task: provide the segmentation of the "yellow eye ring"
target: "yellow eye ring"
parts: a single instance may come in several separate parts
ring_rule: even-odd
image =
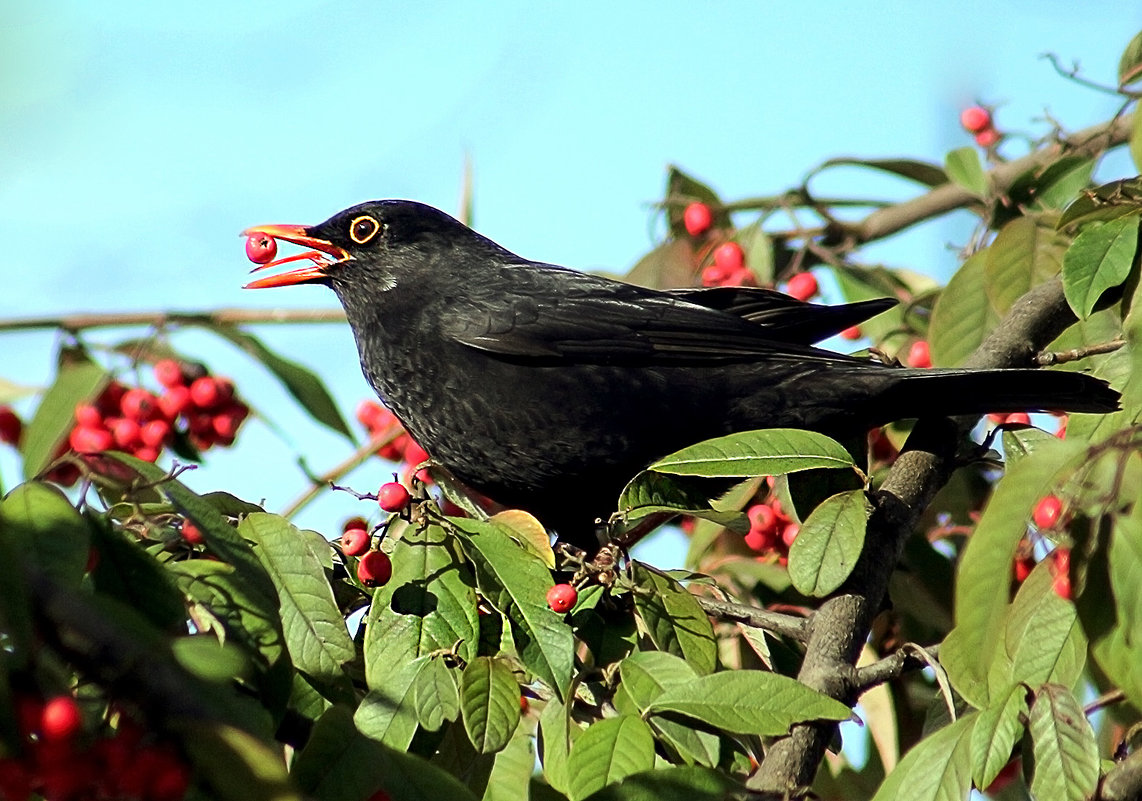
[[[367,215],[363,215],[354,219],[350,225],[350,237],[356,244],[364,244],[371,240],[380,230],[380,224],[373,218]]]

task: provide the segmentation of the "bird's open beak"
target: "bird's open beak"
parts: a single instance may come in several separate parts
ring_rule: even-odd
[[[253,267],[252,272],[262,270],[301,260],[310,260],[310,265],[250,282],[244,288],[266,288],[309,283],[322,283],[328,280],[327,268],[333,264],[349,259],[350,255],[344,250],[328,241],[310,236],[307,227],[299,225],[263,225],[250,228],[242,232],[242,236],[263,235],[314,249]]]

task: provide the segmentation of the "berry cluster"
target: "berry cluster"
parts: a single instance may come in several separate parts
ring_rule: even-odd
[[[35,794],[54,801],[120,800],[125,801],[180,801],[186,794],[191,778],[189,765],[171,745],[147,741],[142,729],[122,715],[116,729],[101,736],[85,736],[83,716],[76,700],[71,695],[61,695],[46,700],[19,692],[12,700],[20,738],[19,753],[0,759],[0,797],[9,801],[24,801]]]
[[[1002,135],[996,128],[991,110],[982,106],[973,106],[963,110],[960,117],[960,121],[963,128],[974,136],[976,143],[981,147],[988,149],[995,147],[1002,139]]]
[[[382,586],[388,582],[392,574],[392,564],[388,555],[377,549],[372,549],[372,537],[369,531],[367,522],[362,518],[353,518],[345,522],[340,540],[341,549],[344,555],[352,557],[359,557],[356,570],[357,579],[368,588]]]
[[[358,405],[356,412],[356,419],[366,430],[370,437],[375,438],[388,432],[395,431],[399,432],[378,449],[378,455],[389,461],[407,464],[407,473],[429,458],[427,452],[405,431],[393,413],[375,401],[363,400]],[[417,476],[422,480],[428,482],[428,477],[426,473]]]
[[[163,359],[154,364],[154,375],[162,390],[157,394],[144,387],[131,387],[113,380],[92,403],[78,405],[75,410],[75,425],[69,433],[67,443],[71,450],[81,454],[96,453],[111,449],[122,450],[146,461],[154,462],[177,434],[183,434],[195,448],[205,450],[215,445],[228,446],[233,443],[238,429],[249,414],[249,407],[235,396],[233,383],[227,378],[208,375],[204,368],[183,364],[173,359]],[[76,473],[57,469],[53,479],[65,484],[74,483]]]
[[[752,550],[759,554],[759,559],[769,561],[776,557],[776,561],[782,565],[787,564],[789,549],[799,533],[800,525],[783,511],[780,501],[771,497],[765,502],[752,505],[747,511],[750,528],[744,539],[745,544]]]
[[[1047,532],[1061,527],[1067,520],[1064,504],[1060,498],[1052,494],[1040,499],[1032,511],[1031,520],[1038,532]],[[1052,587],[1059,597],[1070,600],[1072,596],[1070,573],[1070,548],[1058,545],[1048,556],[1053,577]],[[1033,545],[1030,539],[1024,538],[1017,548],[1013,567],[1014,579],[1018,583],[1025,581],[1037,563],[1035,558]]]

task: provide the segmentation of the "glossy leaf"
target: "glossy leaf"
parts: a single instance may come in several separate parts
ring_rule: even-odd
[[[297,363],[285,358],[266,347],[258,338],[236,327],[227,325],[205,325],[208,329],[231,342],[255,358],[276,377],[290,394],[315,420],[352,441],[354,437],[325,385],[315,373]]]
[[[77,405],[89,402],[97,396],[110,379],[109,374],[97,363],[85,361],[64,361],[60,366],[54,381],[44,394],[32,418],[27,424],[21,439],[21,450],[24,475],[28,478],[38,475],[54,459],[58,447],[65,443],[69,433],[75,424],[75,410]]]
[[[609,786],[590,796],[590,801],[722,801],[727,798],[732,798],[733,783],[720,772],[696,766],[666,766],[654,770],[634,774],[615,784]]]
[[[710,521],[720,526],[743,533],[748,530],[748,521],[740,510],[721,510],[712,507],[709,498],[709,485],[700,479],[668,475],[647,470],[639,473],[626,485],[618,501],[618,514],[622,520],[633,521],[657,513],[684,514]]]
[[[416,689],[416,681],[429,662],[430,657],[422,657],[412,661],[388,666],[386,681],[377,683],[366,695],[357,708],[354,717],[356,728],[364,735],[397,750],[407,749],[415,736],[418,724]]]
[[[986,290],[992,306],[1000,314],[1005,314],[1017,300],[1032,288],[1057,275],[1062,267],[1063,255],[1068,245],[1068,239],[1055,231],[1052,218],[1021,216],[1004,225],[986,251],[985,276]]]
[[[965,146],[952,151],[947,154],[945,162],[945,171],[950,180],[973,194],[981,197],[987,194],[989,187],[988,178],[980,161],[979,154],[975,147]]]
[[[504,749],[497,753],[482,801],[529,801],[529,782],[535,769],[536,761],[532,738],[525,732],[520,729]]]
[[[1056,224],[1060,229],[1084,224],[1095,221],[1111,221],[1122,217],[1142,214],[1142,178],[1136,177],[1113,181],[1081,194],[1066,208]]]
[[[969,257],[950,279],[947,286],[940,294],[933,309],[928,334],[931,356],[934,364],[949,367],[960,366],[999,322],[999,316],[992,307],[988,298],[985,269],[987,260],[987,250],[982,250]]]
[[[507,746],[520,721],[520,688],[508,665],[502,660],[481,656],[470,662],[464,670],[460,682],[460,703],[465,729],[471,742],[478,752],[486,754],[498,752]]]
[[[501,527],[515,540],[540,559],[550,569],[555,569],[555,557],[551,545],[550,536],[538,519],[526,511],[518,509],[509,509],[491,516],[488,522]]]
[[[466,519],[450,518],[463,542],[465,550],[476,565],[477,583],[488,601],[507,618],[522,662],[562,697],[570,682],[573,663],[573,640],[570,627],[546,605],[545,594],[554,583],[544,563],[514,542],[500,529],[494,525]]]
[[[713,630],[708,617],[692,594],[673,579],[639,562],[631,562],[631,573],[637,588],[634,594],[635,611],[641,626],[657,648],[685,659],[698,674],[705,674],[713,670],[716,660],[716,646]]]
[[[779,475],[816,468],[844,468],[853,466],[852,458],[839,443],[820,433],[793,429],[764,429],[733,434],[708,440],[675,452],[653,463],[648,469],[657,472],[710,477],[745,478],[761,475]]]
[[[854,490],[833,495],[815,508],[804,522],[789,551],[789,573],[794,586],[801,593],[816,597],[823,597],[839,587],[850,574],[863,548],[868,519],[872,511],[872,505],[865,490]]]
[[[810,178],[827,168],[837,166],[853,166],[870,168],[908,179],[929,187],[940,186],[948,181],[948,176],[945,170],[934,164],[910,159],[878,159],[830,158],[810,173]]]
[[[441,657],[430,658],[417,675],[413,688],[417,717],[421,726],[430,731],[438,731],[445,722],[455,720],[460,716],[459,678],[461,671],[458,667],[449,665],[449,660]]]
[[[632,654],[620,663],[621,686],[635,705],[639,714],[647,711],[651,705],[668,687],[678,684],[684,684],[698,677],[698,672],[684,659],[664,651],[640,651]]]
[[[653,735],[647,723],[637,716],[623,715],[594,722],[575,742],[568,757],[568,796],[571,801],[580,801],[606,786],[620,781],[628,776],[653,768],[655,759]]]
[[[1028,713],[1027,690],[1023,685],[1015,685],[1004,695],[997,695],[991,705],[979,713],[971,734],[971,751],[972,777],[977,787],[987,788],[1012,758],[1013,751],[1024,731],[1023,720]]]
[[[1099,753],[1093,730],[1086,718],[1081,704],[1069,689],[1049,683],[1037,692],[1031,708],[1028,729],[1031,737],[1034,768],[1029,788],[1036,798],[1064,801],[1081,801],[1093,797],[1099,777]]]
[[[238,527],[239,534],[255,544],[255,552],[274,582],[280,603],[281,622],[286,644],[295,667],[317,682],[331,700],[352,698],[352,689],[346,667],[355,657],[356,652],[321,565],[295,526],[280,516],[259,512],[244,518]]]
[[[1069,305],[1079,318],[1088,318],[1104,291],[1122,284],[1130,273],[1138,243],[1139,217],[1132,216],[1104,223],[1093,223],[1083,228],[1066,252],[1063,261],[1063,286]]]
[[[774,735],[785,734],[794,723],[811,720],[845,720],[853,714],[847,706],[812,689],[794,679],[778,674],[754,670],[739,670],[705,675],[683,685],[671,685],[653,703],[649,711],[653,714],[677,713],[731,733],[741,734]]]
[[[1108,556],[1109,561],[1110,583],[1124,638],[1138,647],[1142,646],[1142,506],[1136,503],[1131,514],[1117,518],[1111,537]]]
[[[896,801],[901,798],[910,801],[951,801],[967,798],[971,788],[971,736],[976,716],[966,716],[927,736],[909,751],[882,784],[873,797],[873,801]]]
[[[391,541],[392,576],[389,582],[374,592],[366,623],[364,646],[366,680],[370,689],[382,689],[387,686],[392,665],[405,664],[438,651],[450,649],[459,642],[458,654],[464,661],[474,657],[479,627],[475,593],[471,585],[471,576],[462,571],[453,555],[448,533],[441,526],[427,526],[422,528],[410,527],[403,530],[400,537]]]
[[[568,759],[572,742],[582,734],[582,730],[570,720],[566,707],[557,700],[551,699],[544,708],[540,716],[538,740],[544,777],[552,787],[560,793],[567,794],[569,781],[568,766]]]

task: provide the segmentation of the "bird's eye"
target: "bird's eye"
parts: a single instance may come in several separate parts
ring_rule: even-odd
[[[351,224],[350,229],[350,236],[352,240],[358,244],[365,244],[375,236],[380,229],[380,225],[374,218],[364,215],[354,219]]]

